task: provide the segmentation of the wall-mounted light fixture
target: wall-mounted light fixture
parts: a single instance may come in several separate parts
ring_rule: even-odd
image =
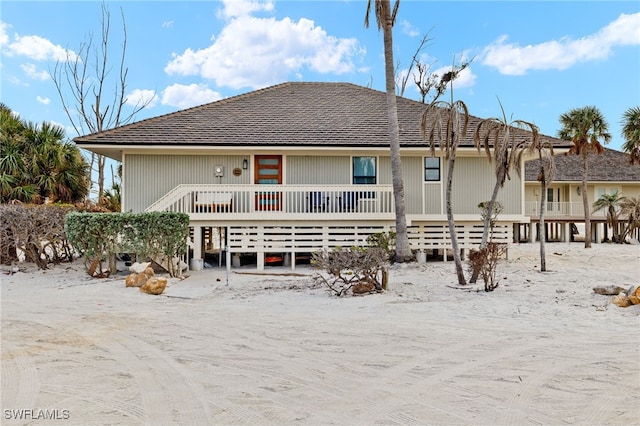
[[[579,185],[577,188],[577,195],[581,195],[581,188]]]
[[[247,159],[243,159],[242,166],[243,169],[246,170],[248,169],[248,161]]]

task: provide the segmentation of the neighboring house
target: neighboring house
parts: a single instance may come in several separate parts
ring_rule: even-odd
[[[584,212],[581,192],[583,169],[581,156],[560,154],[555,156],[556,174],[547,191],[547,205],[545,215],[546,232],[548,241],[571,241],[577,229],[582,228],[582,238],[584,234]],[[588,158],[588,172],[587,191],[590,206],[604,194],[612,194],[617,191],[623,196],[640,198],[640,165],[631,165],[628,154],[606,148],[602,155],[590,154]],[[531,219],[531,224],[522,224],[516,232],[516,239],[523,241],[534,241],[538,238],[536,225],[539,221],[540,197],[540,183],[536,180],[539,169],[539,160],[530,160],[525,163],[525,205],[526,213]],[[591,221],[593,241],[598,242],[612,237],[610,231],[606,224],[606,211],[602,210],[595,212],[592,208],[590,217]]]
[[[198,259],[225,249],[234,255],[233,264],[238,265],[240,254],[253,256],[259,270],[272,259],[284,258],[294,266],[297,258],[319,249],[362,244],[370,234],[394,229],[395,221],[385,93],[347,83],[286,83],[75,139],[80,147],[122,162],[122,210],[135,212],[154,211],[180,211],[190,215],[193,234],[193,258]],[[412,250],[446,251],[450,245],[444,202],[444,184],[447,167],[440,151],[432,158],[419,129],[425,104],[399,97],[397,101],[408,232]],[[470,129],[458,152],[453,187],[453,204],[461,249],[477,247],[482,231],[479,203],[489,198],[495,181],[493,170],[486,158],[473,147],[473,131],[482,119],[471,117]],[[515,175],[502,189],[499,200],[505,207],[497,222],[494,238],[498,241],[512,242],[514,224],[528,223],[529,218],[525,213],[524,182]],[[568,143],[555,140],[562,147]]]

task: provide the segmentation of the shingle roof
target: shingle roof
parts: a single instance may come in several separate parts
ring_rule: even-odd
[[[588,159],[588,181],[595,182],[602,181],[607,182],[629,182],[631,181],[640,182],[640,165],[631,165],[628,154],[611,149],[605,147],[605,151],[601,155],[589,154]],[[573,181],[578,182],[582,181],[583,166],[582,165],[582,157],[577,155],[571,155],[559,154],[554,156],[556,168],[556,173],[553,181],[560,182]],[[537,177],[539,169],[539,160],[531,160],[525,163],[525,181],[537,181]]]
[[[78,137],[73,140],[81,146],[85,144],[123,145],[248,146],[326,146],[385,147],[389,143],[385,93],[349,83],[288,82],[196,107],[144,120],[104,132]],[[425,146],[420,130],[420,121],[426,105],[409,99],[397,97],[397,105],[400,129],[400,143],[402,147]],[[461,146],[473,146],[473,131],[481,119],[472,116],[469,134]],[[567,142],[549,137],[557,146],[568,146]]]

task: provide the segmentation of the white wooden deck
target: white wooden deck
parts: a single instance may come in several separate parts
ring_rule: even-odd
[[[391,185],[349,185],[317,186],[295,185],[179,185],[146,209],[146,211],[169,211],[187,213],[194,220],[222,220],[226,219],[241,220],[308,220],[311,216],[324,220],[375,219],[373,220],[394,219],[393,189]]]
[[[296,254],[313,252],[318,250],[365,245],[369,235],[395,229],[395,216],[392,185],[334,185],[326,186],[288,185],[179,185],[149,207],[146,211],[171,211],[189,214],[193,229],[193,258],[200,259],[204,255],[203,228],[224,227],[226,231],[226,241],[221,244],[220,251],[229,256],[240,253],[257,254],[257,267],[261,270],[265,265],[265,256],[273,252],[291,258],[291,267],[295,268]],[[427,216],[416,215],[407,223],[411,249],[416,251],[439,250],[446,259],[446,250],[451,248],[449,229],[443,214]],[[478,214],[455,218],[459,247],[465,250],[479,247],[483,227]],[[495,227],[493,238],[496,242],[511,243],[513,239],[512,217],[505,217]]]

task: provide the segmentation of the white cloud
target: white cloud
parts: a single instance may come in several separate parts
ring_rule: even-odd
[[[51,101],[50,99],[45,97],[37,96],[36,99],[38,102],[44,105],[49,105]]]
[[[43,70],[38,71],[36,65],[28,63],[20,65],[20,68],[24,71],[26,75],[33,79],[40,80],[48,80],[50,77],[48,72]]]
[[[534,45],[521,46],[514,43],[506,43],[507,36],[503,36],[493,43],[485,48],[483,54],[483,64],[497,68],[500,73],[510,75],[522,75],[531,70],[566,69],[577,63],[605,59],[610,55],[613,48],[617,46],[634,45],[640,45],[640,13],[627,15],[623,13],[614,21],[595,33],[576,40],[569,38],[544,42]]]
[[[162,97],[161,104],[177,107],[183,109],[192,107],[216,101],[222,99],[222,97],[219,93],[212,90],[205,84],[195,84],[187,85],[175,84],[165,88],[162,93]]]
[[[406,20],[402,20],[399,22],[401,30],[405,34],[406,34],[411,37],[416,37],[420,35],[420,33],[419,29]]]
[[[190,76],[194,75],[213,80],[217,86],[238,89],[246,87],[256,89],[287,80],[290,75],[300,76],[305,68],[315,72],[340,74],[352,72],[356,69],[351,59],[364,54],[364,49],[360,47],[355,38],[339,38],[329,35],[311,20],[302,18],[296,22],[287,17],[279,20],[272,17],[260,18],[247,14],[259,10],[271,10],[272,2],[244,2],[230,1],[225,3],[225,8],[222,15],[230,18],[218,36],[212,38],[212,43],[209,47],[195,51],[189,48],[181,54],[175,54],[165,68],[165,73]]]
[[[59,45],[53,43],[47,39],[33,35],[25,36],[15,35],[14,41],[7,44],[7,54],[10,56],[25,56],[31,59],[40,61],[49,60],[62,61],[75,60],[76,55],[73,51],[65,49]]]
[[[135,89],[126,95],[126,104],[134,107],[136,106],[140,106],[148,102],[149,102],[148,107],[152,107],[156,105],[158,98],[155,91],[146,89]]]
[[[269,12],[274,11],[274,6],[273,1],[269,0],[222,0],[223,8],[219,11],[218,16],[219,18],[228,19],[241,16],[246,16],[256,12],[264,11]]]
[[[174,24],[174,21],[170,20],[172,21],[164,21],[161,25],[162,28],[172,28]]]
[[[9,43],[9,37],[7,33],[7,29],[9,28],[9,25],[2,21],[0,21],[0,47],[5,46]]]
[[[29,83],[28,82],[24,82],[15,76],[8,76],[8,79],[10,83],[18,86],[29,87]]]

